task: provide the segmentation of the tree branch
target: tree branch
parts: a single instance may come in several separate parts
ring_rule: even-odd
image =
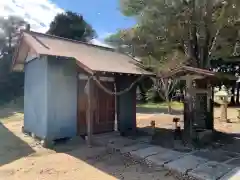
[[[211,56],[212,52],[216,45],[217,39],[220,33],[220,31],[222,28],[222,26],[218,28],[214,37],[211,45],[208,53],[208,56]]]
[[[172,80],[168,79],[160,78],[158,86],[159,88],[158,87],[158,92],[161,97],[166,100],[170,94],[174,89],[178,81],[176,80]],[[169,82],[170,81],[172,82]]]
[[[208,51],[208,56],[211,56],[212,52],[216,45],[217,39],[219,35],[221,30],[224,26],[223,23],[220,23],[220,24],[216,32],[211,45],[210,46],[209,53]],[[223,6],[221,10],[221,12],[218,18],[218,20],[221,20],[223,17],[225,13],[226,8],[228,4],[227,1]]]

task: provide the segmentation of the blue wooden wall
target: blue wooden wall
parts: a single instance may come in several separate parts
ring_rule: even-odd
[[[57,139],[76,136],[77,132],[76,130],[77,118],[77,76],[76,63],[74,60],[58,59],[54,57],[48,57],[48,68],[47,73],[48,71],[47,92],[47,105],[48,109],[47,118],[47,137],[50,139]]]
[[[76,62],[73,60],[57,59],[54,57],[42,57],[39,59],[33,60],[25,65],[24,111],[25,116],[24,119],[24,130],[33,133],[40,138],[44,139],[53,140],[68,137],[72,137],[76,135],[77,107],[77,79]]]
[[[28,132],[32,132],[36,135],[41,138],[45,138],[47,134],[47,62],[48,64],[47,59],[46,57],[41,57],[41,58],[34,60],[31,61],[25,65],[25,73],[24,96],[24,130]]]

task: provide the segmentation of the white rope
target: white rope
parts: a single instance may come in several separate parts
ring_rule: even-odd
[[[89,89],[86,88],[89,88],[89,83],[93,76],[92,76],[88,78],[87,81],[87,82],[84,88],[84,91],[87,95],[89,93]]]
[[[111,90],[110,90],[106,87],[94,76],[89,77],[87,83],[85,87],[86,88],[88,84],[91,79],[94,79],[99,87],[107,93],[113,95],[119,96],[124,94],[131,90],[137,82],[138,83],[144,76],[145,75],[141,75],[140,77],[136,79],[132,84],[131,82],[131,85],[123,90],[117,92],[117,91],[115,92]]]

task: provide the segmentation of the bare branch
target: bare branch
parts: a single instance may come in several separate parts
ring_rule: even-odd
[[[175,80],[169,79],[160,78],[159,81],[159,83],[155,86],[157,86],[157,90],[159,94],[162,98],[166,100],[170,94],[174,89],[176,85],[178,82],[178,80],[174,79]]]
[[[217,39],[220,33],[220,31],[222,28],[221,26],[216,32],[216,33],[213,39],[212,44],[209,51],[208,55],[211,56],[212,52],[216,45]]]
[[[216,32],[211,45],[210,48],[208,55],[209,56],[211,56],[212,52],[216,45],[217,39],[219,35],[221,30],[224,26],[223,22],[222,24],[221,22]],[[222,8],[221,12],[218,18],[218,20],[221,20],[225,14],[226,8],[228,4],[229,3],[225,3]]]

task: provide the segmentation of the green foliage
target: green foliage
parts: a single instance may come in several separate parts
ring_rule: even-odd
[[[146,94],[146,98],[147,102],[152,102],[153,103],[160,102],[164,101],[164,99],[160,97],[159,93],[153,88],[152,88],[148,90]]]
[[[50,28],[47,33],[50,34],[66,38],[71,39],[87,42],[96,37],[96,33],[88,23],[84,20],[82,16],[77,14],[70,11],[68,11],[57,15],[51,23],[50,26]]]
[[[150,57],[157,60],[157,61],[168,60],[168,55],[177,51],[184,54],[186,57],[187,63],[193,66],[208,68],[210,59],[214,57],[225,56],[230,56],[237,49],[236,46],[238,44],[240,34],[238,29],[240,12],[239,10],[240,4],[240,0],[188,0],[190,1],[182,0],[120,0],[123,14],[137,18],[137,26],[124,30],[122,30],[107,38],[106,41],[111,42],[116,46],[120,47],[124,46],[126,50],[131,50],[132,54],[143,57],[145,59]]]
[[[146,5],[146,1],[144,0],[122,0],[120,1],[121,9],[124,15],[129,16],[133,16],[140,13],[141,11],[142,10],[143,10]]]
[[[0,59],[0,105],[8,102],[18,97],[23,96],[24,78],[24,73],[22,72],[12,72],[11,70],[12,64],[12,60],[14,49],[20,33],[20,29],[22,29],[26,24],[23,19],[20,18],[15,16],[10,16],[7,18],[0,18],[0,27],[2,30],[0,34],[1,39],[0,40],[0,50],[1,54]]]
[[[5,55],[8,51],[12,51],[13,49],[13,47],[16,43],[20,33],[20,29],[24,27],[26,25],[25,21],[21,18],[17,16],[9,16],[8,18],[4,17],[0,17],[0,54],[0,58],[5,52]]]

